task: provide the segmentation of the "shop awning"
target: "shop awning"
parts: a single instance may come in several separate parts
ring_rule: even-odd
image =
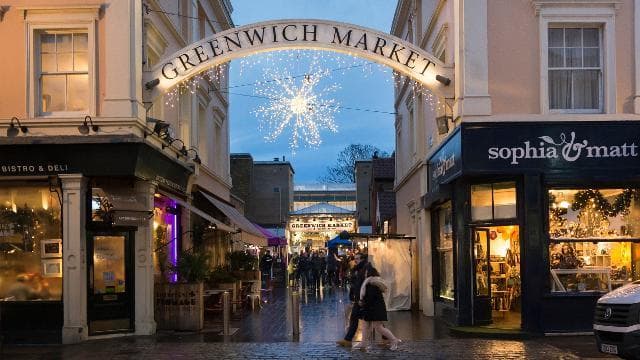
[[[258,246],[268,246],[267,238],[245,217],[235,208],[221,201],[214,198],[203,192],[200,192],[204,197],[229,218],[230,221],[241,230],[239,239],[240,241]]]
[[[168,193],[159,190],[158,192],[165,196],[170,198],[175,201],[181,206],[188,209],[199,216],[215,225],[217,230],[225,231],[233,233],[235,229],[214,218],[210,215],[205,212],[182,200],[178,199],[174,196]]]
[[[269,230],[264,228],[257,224],[252,224],[267,238],[268,242],[268,246],[283,246],[287,245],[287,241],[285,237],[283,236],[278,236]]]

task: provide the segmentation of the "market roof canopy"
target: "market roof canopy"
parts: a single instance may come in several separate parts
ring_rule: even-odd
[[[315,215],[319,214],[336,215],[343,214],[347,215],[356,213],[354,211],[350,210],[327,203],[318,203],[305,208],[290,212],[290,215]]]
[[[390,34],[351,24],[325,20],[302,19],[278,20],[251,24],[226,30],[190,44],[183,48],[159,60],[150,72],[145,72],[144,79],[146,88],[151,91],[151,100],[183,81],[188,79],[201,72],[234,59],[269,51],[292,49],[328,50],[359,57],[388,66],[399,73],[414,79],[438,95],[448,97],[452,91],[453,68],[418,46]]]
[[[227,216],[231,222],[237,226],[241,231],[239,240],[248,243],[258,246],[268,246],[267,238],[245,217],[235,208],[221,201],[214,198],[203,192],[200,193],[217,208]]]

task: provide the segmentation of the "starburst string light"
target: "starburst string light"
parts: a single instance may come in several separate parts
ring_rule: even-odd
[[[292,75],[288,70],[269,68],[263,74],[264,80],[253,89],[256,95],[267,99],[267,104],[259,105],[253,112],[259,119],[260,130],[265,134],[265,140],[274,141],[282,135],[287,128],[291,130],[290,148],[294,154],[301,144],[311,148],[317,148],[322,142],[320,134],[321,130],[337,132],[338,128],[333,117],[339,112],[339,103],[331,95],[339,88],[337,84],[330,84],[325,86],[323,80],[327,79],[331,73],[330,69],[322,68],[315,60],[310,63],[309,70],[301,77]]]

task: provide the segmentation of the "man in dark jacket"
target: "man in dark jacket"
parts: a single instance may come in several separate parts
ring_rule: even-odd
[[[360,291],[361,286],[365,278],[365,268],[367,264],[366,254],[359,253],[354,257],[357,263],[354,267],[349,294],[350,299],[352,303],[352,307],[349,326],[347,333],[344,338],[336,342],[340,346],[350,347],[358,328],[358,320],[362,317],[361,310],[359,303]]]
[[[273,258],[270,253],[270,250],[266,250],[266,254],[262,256],[260,263],[260,267],[262,275],[263,282],[266,282],[266,286],[263,288],[270,288],[271,280],[271,274],[272,270]]]

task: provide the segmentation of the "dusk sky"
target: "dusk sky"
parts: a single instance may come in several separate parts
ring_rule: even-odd
[[[293,155],[289,145],[291,132],[289,127],[275,142],[269,142],[263,138],[268,133],[259,131],[259,120],[255,110],[261,105],[266,105],[269,100],[257,97],[253,86],[240,86],[271,78],[272,74],[286,68],[291,76],[308,73],[311,51],[299,53],[273,52],[232,61],[230,73],[230,137],[232,153],[250,153],[255,161],[270,161],[277,157],[290,161],[295,171],[294,180],[296,184],[316,183],[319,177],[326,173],[326,167],[334,164],[338,153],[346,146],[353,143],[371,144],[391,154],[394,146],[393,83],[390,69],[376,65],[370,66],[360,66],[371,63],[363,59],[350,57],[331,52],[321,52],[321,66],[332,71],[332,75],[320,83],[319,89],[335,84],[340,87],[325,97],[335,99],[342,107],[335,117],[338,133],[326,131],[321,132],[322,143],[317,149],[300,146]],[[234,21],[237,26],[263,21],[282,19],[324,19],[350,23],[379,30],[388,34],[397,2],[388,0],[268,0],[263,1],[245,0],[232,0]],[[302,79],[298,78],[293,80],[297,87]],[[345,67],[350,69],[334,71]],[[265,76],[263,72],[272,70]]]

